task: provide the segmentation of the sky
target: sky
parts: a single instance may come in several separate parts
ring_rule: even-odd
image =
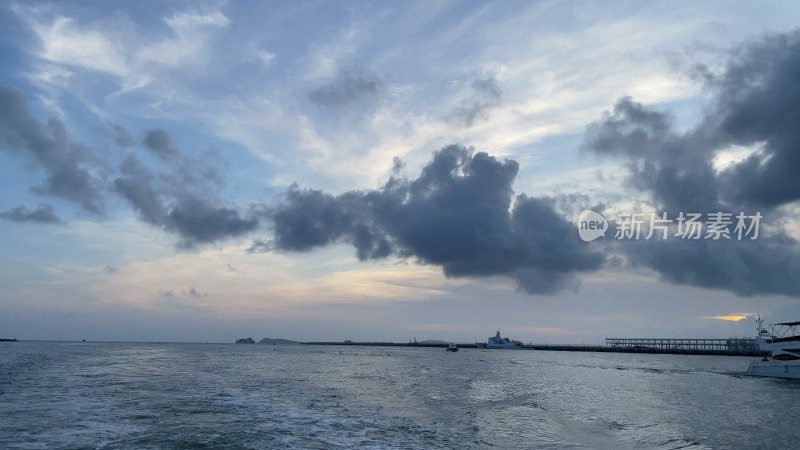
[[[647,2],[465,1],[401,2],[153,2],[4,2],[0,11],[0,336],[20,339],[227,342],[246,336],[314,341],[439,339],[463,342],[483,341],[498,329],[511,338],[538,343],[602,343],[605,337],[721,337],[754,335],[756,313],[773,322],[800,320],[800,14],[798,2]],[[730,237],[686,239],[677,220],[681,214],[731,214]],[[672,219],[663,236],[646,219],[640,239],[616,236],[632,213]],[[606,219],[606,234],[588,242],[580,238],[578,216],[587,209]],[[734,228],[739,213],[760,225],[738,240]]]

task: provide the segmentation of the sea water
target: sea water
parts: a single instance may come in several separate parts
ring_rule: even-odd
[[[201,344],[18,342],[0,344],[0,448],[330,448],[345,447],[390,448],[797,448],[800,436],[800,382],[743,376],[750,358],[740,357],[463,349],[455,354],[439,348]]]

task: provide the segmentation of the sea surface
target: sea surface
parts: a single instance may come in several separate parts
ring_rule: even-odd
[[[449,354],[444,349],[334,346],[291,346],[204,344],[16,342],[0,344],[0,448],[396,448],[699,448],[795,449],[800,441],[800,382],[743,376],[750,358],[735,357],[463,349]]]

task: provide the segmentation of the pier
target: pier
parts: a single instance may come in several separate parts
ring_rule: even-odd
[[[733,351],[756,352],[760,350],[754,338],[701,339],[649,338],[606,338],[606,346],[611,347],[627,349],[642,349],[671,350],[706,351]]]
[[[540,344],[528,343],[521,347],[526,350],[597,352],[632,353],[707,355],[750,356],[761,356],[768,355],[769,351],[759,350],[754,338],[737,338],[717,339],[691,338],[687,339],[671,338],[606,338],[606,345],[548,344]],[[359,346],[403,347],[443,348],[448,343],[429,343],[363,342],[343,341],[345,342],[301,342],[305,345],[336,345]],[[458,348],[477,348],[478,344],[470,343],[456,343]]]

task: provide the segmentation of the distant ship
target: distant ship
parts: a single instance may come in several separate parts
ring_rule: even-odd
[[[800,327],[800,322],[790,322],[770,324],[771,333],[762,327],[763,321],[759,315],[756,321],[758,325],[758,333],[756,340],[760,349],[770,351],[771,355],[759,361],[752,361],[748,368],[747,375],[782,378],[791,378],[796,379],[800,378]]]
[[[523,349],[523,345],[521,341],[511,340],[508,338],[503,338],[501,335],[500,330],[498,330],[495,336],[488,338],[486,345],[481,343],[476,344],[478,348],[499,349]]]

